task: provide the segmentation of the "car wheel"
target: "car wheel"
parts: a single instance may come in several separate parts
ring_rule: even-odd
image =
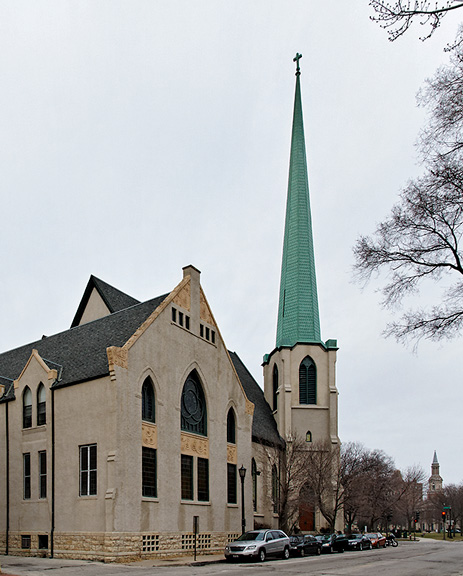
[[[290,555],[290,551],[288,547],[285,547],[283,553],[283,559],[289,559]]]
[[[303,557],[305,556],[305,552],[304,548],[301,548],[300,552],[300,556]]]
[[[259,550],[258,558],[260,562],[264,562],[266,558],[266,552],[264,548],[263,548]]]

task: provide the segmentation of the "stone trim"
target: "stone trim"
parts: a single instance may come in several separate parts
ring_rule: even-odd
[[[136,561],[144,558],[181,556],[194,549],[194,532],[170,532],[158,533],[138,532],[132,533],[122,532],[98,533],[86,532],[55,532],[54,541],[54,557],[59,558],[89,560],[97,560],[107,562],[119,562]],[[24,532],[10,532],[9,539],[9,551],[11,555],[36,557],[49,555],[49,550],[38,550],[38,536],[47,532]],[[240,532],[200,532],[197,536],[197,554],[221,553],[227,542],[234,540]],[[21,537],[24,533],[31,536],[31,549],[21,549]],[[5,550],[5,534],[3,531],[0,535],[0,551]]]
[[[143,420],[142,425],[142,446],[155,449],[157,448],[157,428],[156,424],[149,423]]]
[[[196,435],[185,432],[181,432],[181,453],[187,455],[194,456],[198,456],[204,458],[209,458],[209,439],[205,437],[201,437]]]

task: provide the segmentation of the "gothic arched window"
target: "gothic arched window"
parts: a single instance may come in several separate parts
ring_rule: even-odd
[[[316,368],[312,359],[307,356],[301,363],[299,369],[299,404],[316,404],[317,402]]]
[[[23,397],[23,428],[32,428],[32,394],[30,388],[26,386],[24,390]]]
[[[155,423],[155,400],[154,387],[150,377],[148,377],[144,382],[142,388],[142,420],[150,422]]]
[[[279,381],[278,368],[276,364],[274,364],[273,371],[273,380],[272,384],[273,398],[273,411],[277,410],[278,399],[277,390],[278,392]]]
[[[204,393],[196,371],[192,371],[185,382],[182,393],[181,402],[181,430],[207,436],[207,413]]]
[[[276,465],[272,465],[272,491],[273,511],[274,513],[278,513],[279,503],[279,486],[278,471]]]
[[[252,489],[253,509],[255,513],[257,510],[257,478],[258,474],[256,462],[254,458],[252,458],[251,467]]]
[[[236,442],[236,421],[234,412],[233,408],[230,408],[228,412],[227,419],[227,442],[230,443],[235,444]]]
[[[44,385],[41,382],[37,391],[37,426],[46,424],[46,393]]]

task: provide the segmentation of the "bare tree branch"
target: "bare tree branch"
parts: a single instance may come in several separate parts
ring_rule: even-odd
[[[440,25],[443,17],[449,12],[463,7],[463,2],[456,0],[450,0],[439,2],[431,3],[431,0],[399,0],[393,3],[382,0],[370,0],[370,5],[376,13],[370,18],[387,31],[390,40],[393,41],[403,35],[410,27],[415,19],[418,19],[421,25],[425,26],[429,26],[429,32],[420,39],[425,40],[431,36]]]
[[[444,277],[454,281],[442,291],[439,301],[428,310],[421,308],[406,311],[400,320],[388,325],[385,332],[386,336],[394,335],[398,341],[405,341],[409,338],[417,340],[423,337],[433,340],[454,337],[463,327],[463,259],[462,249],[463,219],[463,44],[452,53],[450,65],[440,69],[419,96],[419,102],[430,110],[430,121],[421,134],[420,147],[426,172],[421,177],[409,182],[400,195],[400,200],[392,209],[390,216],[379,225],[372,236],[361,236],[354,247],[354,273],[357,280],[365,283],[382,272],[386,272],[386,280],[381,290],[383,297],[382,306],[392,309],[401,304],[406,296],[418,294],[421,287],[430,281],[438,283]],[[463,29],[459,32],[463,39]]]

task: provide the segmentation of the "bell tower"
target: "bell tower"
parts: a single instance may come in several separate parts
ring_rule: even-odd
[[[293,59],[296,63],[296,79],[287,198],[277,325],[276,346],[272,352],[265,355],[263,363],[265,396],[272,409],[281,437],[286,438],[295,434],[309,442],[328,442],[333,446],[339,446],[338,429],[338,392],[336,386],[335,371],[337,340],[322,341],[321,337],[313,238],[303,120],[300,75],[300,53]]]

